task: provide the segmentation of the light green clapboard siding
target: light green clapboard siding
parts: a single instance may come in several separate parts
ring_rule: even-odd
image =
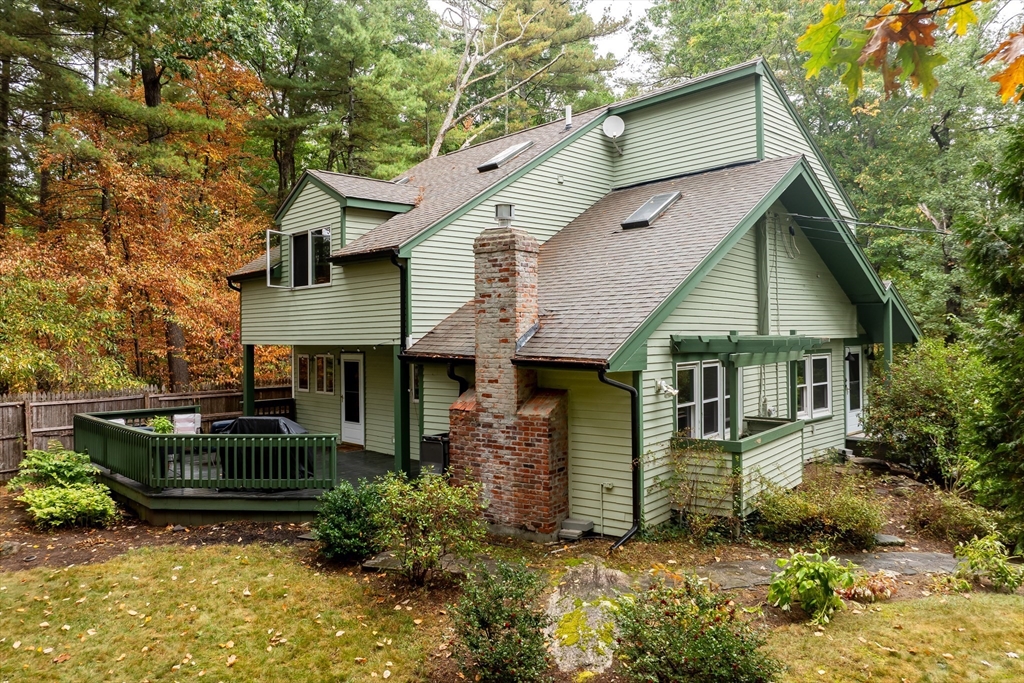
[[[356,344],[393,344],[398,337],[399,304],[398,270],[387,260],[333,267],[331,286],[293,289],[268,288],[264,278],[243,281],[241,297],[242,344],[273,344],[286,345],[309,344],[335,345]],[[290,233],[321,227],[330,227],[332,231],[332,250],[341,248],[341,208],[339,202],[313,183],[307,183],[288,211],[282,218],[280,230]]]
[[[615,162],[614,186],[621,187],[757,159],[757,126],[754,76],[624,114],[625,133],[616,141],[623,153]]]
[[[431,363],[423,365],[423,387],[421,396],[422,406],[422,434],[433,434],[446,433],[450,431],[449,409],[458,397],[458,383],[448,378],[446,366],[442,364]],[[472,366],[456,365],[456,374],[468,379],[473,387],[474,373]]]
[[[835,278],[806,237],[802,228],[789,217],[782,214],[787,209],[780,203],[776,203],[772,209],[775,215],[768,218],[769,299],[772,331],[777,334],[788,334],[791,329],[802,335],[844,338],[857,336],[857,319],[856,310]],[[795,237],[790,235],[790,227],[796,232]]]
[[[782,99],[786,94],[776,90],[769,79],[763,79],[762,98],[763,107],[764,151],[766,159],[786,157],[801,154],[805,156],[828,195],[843,216],[849,218],[854,217],[854,211],[825,169],[824,162],[815,152],[812,144],[791,114]]]
[[[611,187],[612,148],[599,129],[591,131],[513,183],[451,223],[413,249],[411,262],[412,300],[412,334],[417,339],[474,296],[474,273],[473,240],[483,229],[495,227],[494,204],[511,202],[516,208],[515,226],[528,230],[542,244],[609,191]]]
[[[292,360],[293,376],[293,394],[296,406],[296,421],[310,432],[317,433],[336,433],[341,439],[341,408],[342,400],[338,361],[339,348],[323,346],[298,346],[293,348]],[[317,393],[315,383],[315,355],[330,355],[335,368],[335,389],[333,394]],[[298,370],[297,355],[310,355],[310,386],[308,391],[299,391],[298,386]]]
[[[631,525],[631,436],[629,393],[598,382],[596,372],[587,372],[545,369],[538,371],[538,382],[541,387],[567,390],[569,394],[569,500],[571,517],[595,521],[595,532],[621,536]],[[625,383],[631,383],[630,373],[610,373],[609,377]]]
[[[365,390],[365,411],[366,449],[394,455],[394,403],[393,398],[394,346],[383,346],[375,348],[364,349],[366,385]]]
[[[752,504],[757,495],[763,488],[766,481],[788,488],[795,487],[802,482],[803,465],[804,461],[802,450],[803,433],[798,431],[785,436],[743,454],[742,460],[744,508],[745,513],[752,511]]]
[[[345,243],[349,244],[384,222],[394,214],[378,211],[349,207],[345,207]]]

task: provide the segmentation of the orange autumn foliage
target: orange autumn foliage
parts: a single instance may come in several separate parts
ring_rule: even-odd
[[[113,328],[102,331],[112,336],[125,367],[140,380],[165,383],[168,378],[169,323],[184,331],[184,352],[193,382],[235,382],[240,376],[239,297],[226,285],[226,275],[253,257],[259,236],[271,220],[258,206],[255,176],[264,160],[246,148],[248,126],[259,113],[264,91],[254,74],[226,57],[215,56],[190,64],[190,72],[164,87],[164,103],[154,108],[145,108],[141,86],[136,82],[124,83],[116,93],[93,93],[87,106],[54,127],[49,144],[40,152],[41,166],[51,172],[51,188],[30,235],[13,236],[22,264],[30,261],[35,272],[50,272],[55,279],[84,278],[103,293],[102,307],[117,314]],[[282,351],[270,351],[265,364],[272,374],[281,366]]]

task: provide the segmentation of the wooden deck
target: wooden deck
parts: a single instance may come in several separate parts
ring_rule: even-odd
[[[101,467],[101,479],[117,497],[142,519],[154,525],[180,524],[185,525],[207,524],[242,519],[257,521],[303,521],[312,519],[315,514],[317,498],[324,493],[324,489],[305,489],[274,491],[251,489],[177,488],[155,489]],[[337,458],[338,479],[357,485],[360,479],[371,479],[391,471],[394,466],[394,456],[368,450],[348,451],[338,449]],[[414,461],[412,475],[419,475],[419,463]],[[209,468],[209,464],[202,463],[193,466],[200,469]],[[203,470],[204,479],[214,474]],[[178,466],[189,468],[188,464]]]

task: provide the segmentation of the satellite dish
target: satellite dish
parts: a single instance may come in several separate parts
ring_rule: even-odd
[[[602,128],[605,135],[613,140],[621,136],[624,131],[625,127],[624,121],[620,116],[613,115],[606,118],[603,123]]]

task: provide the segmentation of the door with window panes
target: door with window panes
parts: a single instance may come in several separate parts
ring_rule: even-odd
[[[363,356],[359,354],[342,354],[340,358],[341,366],[342,394],[342,441],[349,444],[365,445],[365,413]]]
[[[862,347],[847,347],[845,351],[846,403],[846,426],[848,435],[862,431],[863,379],[864,375],[863,351]]]

